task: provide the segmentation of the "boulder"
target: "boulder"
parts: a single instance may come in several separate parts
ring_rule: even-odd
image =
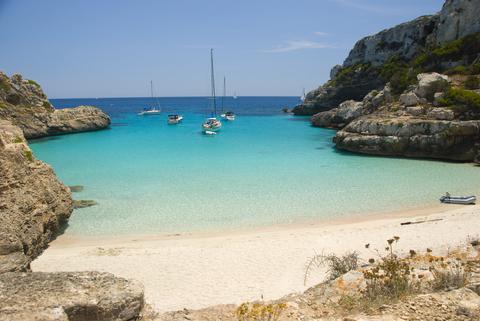
[[[444,108],[434,108],[428,112],[427,115],[428,118],[438,120],[453,120],[454,118],[454,112],[451,110]]]
[[[312,116],[312,122],[313,126],[319,127],[334,128],[341,128],[364,113],[364,103],[351,100],[344,102],[337,107],[329,111],[319,113]]]
[[[432,73],[422,73],[417,75],[418,85],[415,91],[416,95],[421,98],[424,98],[431,101],[434,97],[434,94],[438,92],[443,92],[449,85],[450,81],[448,76],[440,74],[434,72]]]
[[[11,321],[94,321],[125,321],[137,319],[144,304],[143,286],[137,282],[116,277],[109,273],[91,272],[48,273],[35,272],[31,273],[5,273],[0,275],[0,320]]]
[[[436,106],[440,106],[441,104],[441,98],[442,100],[445,96],[445,93],[441,92],[438,92],[434,94],[434,98],[433,105]]]
[[[399,100],[401,104],[407,107],[414,106],[415,106],[419,103],[419,99],[416,94],[412,92],[408,92],[400,95]]]
[[[21,129],[6,121],[0,120],[0,214],[0,273],[10,271],[25,271],[29,269],[30,262],[42,252],[59,230],[63,222],[67,220],[72,212],[73,207],[70,190],[58,180],[51,167],[35,158],[27,144]]]
[[[423,107],[417,106],[413,107],[407,107],[406,110],[407,114],[414,116],[419,116],[423,114],[424,112],[424,111]]]

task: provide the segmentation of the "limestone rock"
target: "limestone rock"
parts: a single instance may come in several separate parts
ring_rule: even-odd
[[[330,79],[334,79],[335,77],[342,68],[342,66],[340,65],[336,65],[331,69],[330,74]]]
[[[108,273],[88,272],[49,273],[33,272],[35,273],[5,273],[0,276],[0,319],[7,321],[31,321],[35,320],[50,321],[122,321],[133,320],[139,315],[144,303],[143,288],[139,283],[116,277]]]
[[[434,108],[427,113],[427,117],[431,119],[440,120],[453,120],[454,118],[454,112],[451,110],[444,108]]]
[[[419,103],[419,99],[416,94],[412,92],[408,92],[408,93],[401,94],[399,98],[400,103],[407,107],[415,106]]]
[[[480,8],[478,1],[466,0],[447,0],[439,14],[438,24],[435,31],[436,35],[435,40],[437,44],[439,44],[454,40],[468,35],[480,31],[480,21],[478,18],[480,15]]]
[[[424,112],[424,111],[423,107],[417,106],[413,107],[407,107],[406,110],[407,114],[414,116],[419,116],[423,114]]]
[[[27,139],[59,134],[102,129],[108,127],[110,123],[109,117],[98,108],[82,106],[80,107],[55,110],[38,84],[31,80],[24,80],[21,75],[15,74],[10,78],[0,71],[0,119],[8,120],[13,124],[21,128],[24,135]]]
[[[73,108],[58,109],[54,111],[48,123],[48,134],[59,134],[79,132],[98,130],[108,127],[110,124],[110,118],[98,108],[90,106],[81,106]]]
[[[40,161],[36,160],[26,142],[21,129],[6,121],[0,120],[0,250],[0,273],[8,271],[26,271],[29,267],[29,263],[43,251],[59,229],[61,224],[69,217],[73,209],[71,195],[69,189],[58,180],[51,167]]]
[[[340,128],[344,127],[346,124],[362,115],[364,112],[364,103],[350,100],[344,102],[337,108],[335,108],[329,111],[323,112],[316,114],[312,117],[312,124],[317,127]]]
[[[420,119],[413,117],[398,117],[378,115],[362,116],[353,121],[335,135],[334,141],[339,149],[368,154],[431,158],[437,158],[462,161],[473,161],[477,152],[476,144],[480,136],[480,121],[453,121]]]
[[[434,72],[432,73],[422,73],[417,75],[418,85],[415,91],[416,95],[421,98],[425,98],[429,100],[433,100],[434,94],[438,92],[442,92],[449,86],[450,80],[448,76],[439,74]]]

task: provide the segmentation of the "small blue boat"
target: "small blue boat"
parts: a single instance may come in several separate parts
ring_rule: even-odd
[[[469,196],[452,196],[448,193],[445,194],[447,195],[440,197],[440,202],[445,203],[454,204],[471,205],[475,204],[476,200],[476,196],[473,195]]]

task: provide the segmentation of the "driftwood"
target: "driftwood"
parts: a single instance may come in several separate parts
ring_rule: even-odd
[[[444,220],[440,218],[438,219],[424,220],[420,221],[416,221],[412,222],[413,221],[402,222],[401,225],[406,225],[419,224],[427,222],[432,222]]]

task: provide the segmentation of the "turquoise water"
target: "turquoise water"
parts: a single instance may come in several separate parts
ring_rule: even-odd
[[[73,195],[76,199],[95,199],[100,205],[75,211],[66,233],[87,235],[157,233],[221,230],[289,223],[411,208],[437,203],[438,197],[446,191],[462,194],[477,193],[480,189],[480,169],[474,165],[420,160],[362,156],[336,151],[331,141],[335,131],[310,127],[308,119],[284,115],[279,112],[282,107],[296,104],[296,97],[242,98],[232,103],[240,114],[235,122],[225,123],[220,133],[213,138],[200,134],[200,125],[205,116],[205,98],[168,98],[161,102],[167,110],[160,116],[140,117],[135,114],[145,103],[145,99],[52,100],[55,105],[63,107],[86,103],[97,105],[112,115],[113,124],[110,130],[61,136],[33,141],[31,146],[36,156],[52,165],[60,179],[67,185],[84,185],[84,191]],[[166,125],[166,113],[180,110],[185,116],[184,122],[177,126]]]

